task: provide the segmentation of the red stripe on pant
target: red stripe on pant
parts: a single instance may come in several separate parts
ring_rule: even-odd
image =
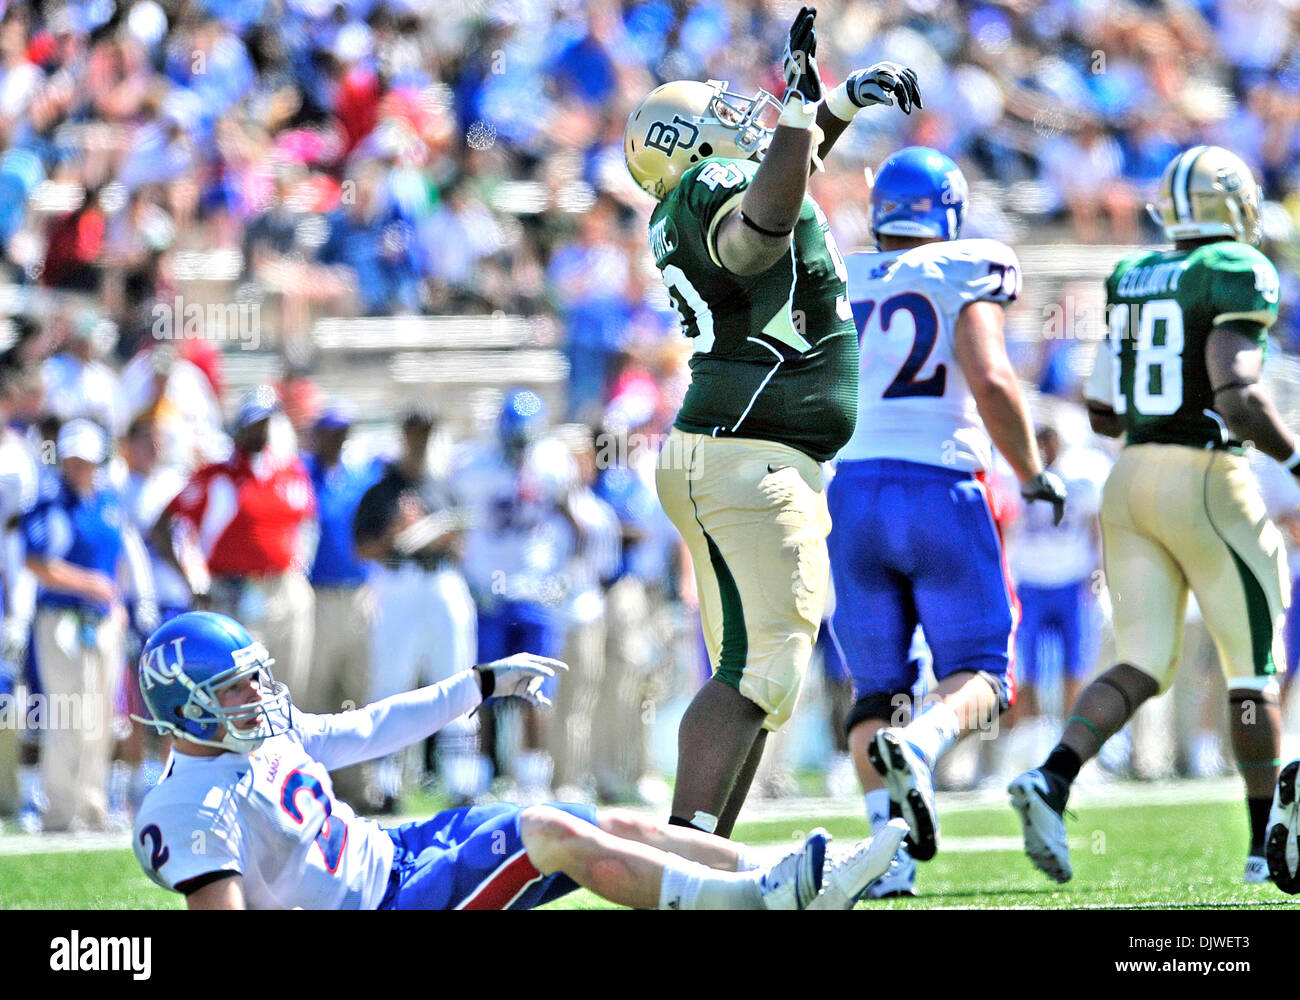
[[[1001,570],[1012,612],[1012,625],[1008,646],[1007,695],[1008,705],[1014,705],[1017,697],[1016,660],[1016,634],[1022,615],[1022,609],[1010,570],[1002,521],[1013,519],[1014,515],[1007,507],[1013,501],[1004,492],[998,491],[999,495],[995,496],[995,486],[985,470],[976,470],[975,477],[982,487],[999,542]]]
[[[518,855],[506,862],[477,887],[458,908],[466,910],[502,910],[509,906],[523,891],[527,886],[542,876],[522,850]]]

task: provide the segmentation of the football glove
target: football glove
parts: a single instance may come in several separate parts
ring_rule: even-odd
[[[845,95],[855,111],[873,105],[893,106],[896,101],[900,110],[909,115],[913,108],[924,109],[915,72],[909,68],[893,62],[880,62],[866,69],[858,70],[851,74],[844,84]],[[831,111],[838,111],[833,105]]]
[[[1063,517],[1067,496],[1066,486],[1055,473],[1043,471],[1021,486],[1021,496],[1028,503],[1040,500],[1049,501],[1053,507],[1053,525],[1059,525]]]
[[[518,653],[474,668],[480,673],[484,699],[491,697],[517,697],[534,706],[550,707],[551,702],[540,690],[544,681],[560,672],[567,671],[569,667],[564,662],[530,653]]]
[[[814,104],[821,101],[823,95],[815,57],[816,47],[815,8],[804,6],[800,11],[791,27],[783,57],[784,73],[787,90],[784,103],[788,103],[792,94],[798,94],[804,104]]]

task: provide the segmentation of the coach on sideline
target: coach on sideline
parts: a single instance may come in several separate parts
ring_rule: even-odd
[[[367,582],[369,566],[360,559],[353,542],[353,520],[362,496],[378,476],[378,463],[359,465],[344,458],[344,447],[353,423],[352,409],[342,403],[327,407],[317,416],[312,429],[312,449],[302,457],[313,486],[319,525],[319,539],[308,578],[315,593],[315,630],[311,671],[300,706],[304,711],[322,714],[336,713],[367,703],[370,680],[370,633],[375,614],[375,596]],[[365,806],[363,764],[332,774],[335,794],[357,807]]]
[[[48,715],[41,727],[42,780],[49,803],[42,824],[46,831],[111,829],[106,790],[113,743],[111,710],[123,674],[125,613],[118,578],[121,561],[129,563],[141,627],[152,633],[159,623],[149,560],[137,534],[126,518],[119,495],[98,475],[107,455],[107,438],[100,426],[84,418],[64,423],[57,437],[58,480],[51,479],[34,507],[21,521],[28,566],[39,584],[35,637],[41,682],[48,701]]]
[[[170,502],[155,526],[157,551],[180,569],[195,596],[196,604],[237,618],[269,648],[276,649],[276,673],[297,690],[308,690],[314,622],[314,594],[305,574],[307,529],[312,527],[314,507],[311,480],[298,456],[279,454],[269,444],[270,419],[281,409],[273,387],[261,384],[242,398],[233,433],[234,447],[228,459],[199,468],[182,491]],[[198,543],[186,545],[190,557],[182,561],[175,550],[184,535]]]

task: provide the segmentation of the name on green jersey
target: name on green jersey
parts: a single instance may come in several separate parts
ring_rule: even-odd
[[[676,232],[670,217],[666,215],[650,227],[649,236],[649,244],[656,261],[657,266],[662,265],[663,260],[676,249]]]
[[[1118,296],[1128,298],[1137,298],[1175,291],[1189,261],[1182,260],[1129,268],[1119,281],[1116,290]]]

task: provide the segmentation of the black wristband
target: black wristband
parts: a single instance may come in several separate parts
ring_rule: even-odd
[[[742,222],[747,226],[762,235],[772,238],[784,238],[791,235],[793,231],[793,227],[789,230],[782,232],[767,229],[758,225],[746,215],[743,210],[739,210],[739,215]]]
[[[485,701],[492,696],[495,688],[495,673],[490,670],[483,670],[476,667],[479,677],[479,683],[482,700]]]

